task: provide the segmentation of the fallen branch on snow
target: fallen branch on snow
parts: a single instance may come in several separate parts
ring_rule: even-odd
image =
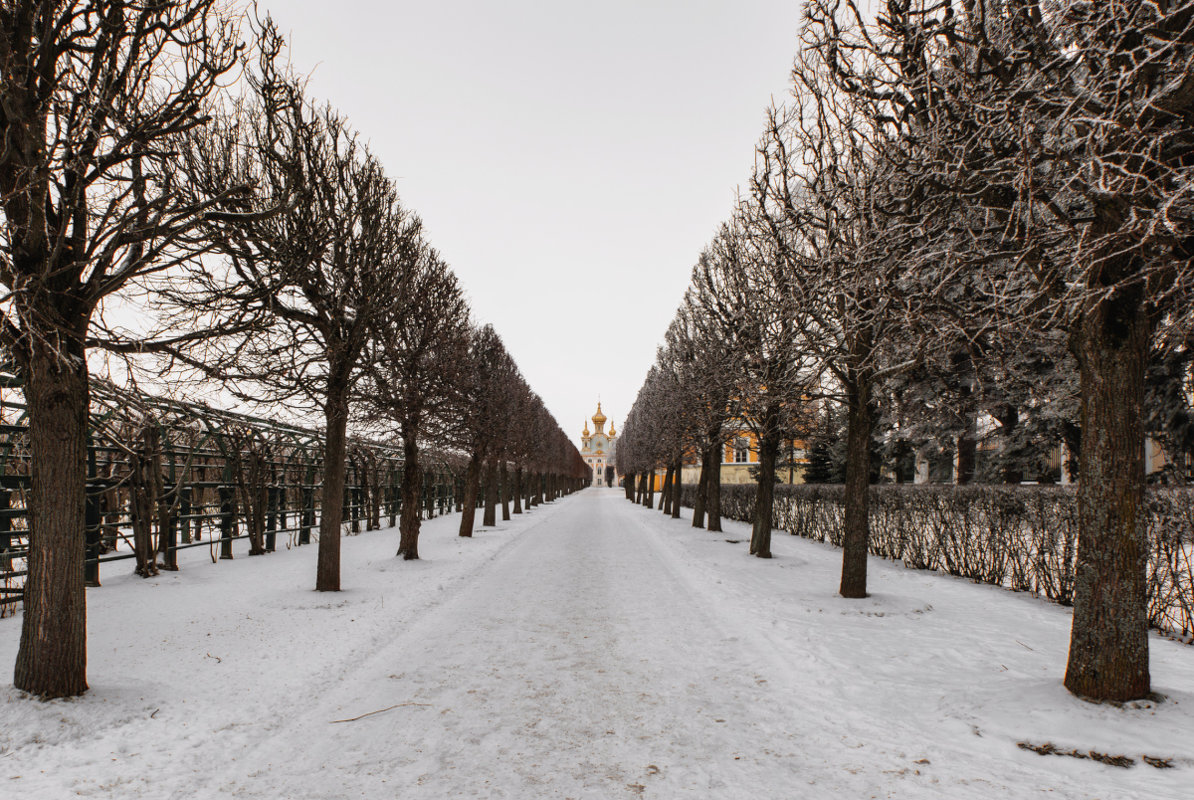
[[[354,717],[344,719],[332,720],[331,724],[350,722],[355,721],[401,707],[416,706],[425,707],[429,707],[431,704],[408,702],[400,703],[384,708],[365,713]]]

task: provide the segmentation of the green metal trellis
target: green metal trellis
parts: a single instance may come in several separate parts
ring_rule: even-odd
[[[209,547],[213,560],[233,558],[235,541],[249,540],[251,553],[273,551],[279,546],[306,546],[318,534],[323,440],[321,432],[262,418],[118,389],[108,382],[96,380],[92,386],[86,498],[86,575],[88,585],[98,586],[101,563],[136,558],[139,573],[178,569],[178,552],[189,548]],[[20,378],[10,366],[0,366],[0,613],[7,613],[21,598],[30,535],[26,513],[30,474],[26,409]],[[399,447],[354,438],[350,443],[344,498],[344,526],[349,533],[381,527],[383,517],[393,527],[399,514],[402,459]],[[425,468],[424,514],[444,514],[454,503],[458,472],[448,460],[433,457]]]

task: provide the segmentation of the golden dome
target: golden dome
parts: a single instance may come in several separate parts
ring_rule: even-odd
[[[611,438],[616,436],[616,432],[615,427],[613,423],[611,423],[610,427],[609,434],[608,434]]]
[[[583,438],[587,438],[591,436],[586,420],[582,434]]]
[[[607,421],[607,417],[602,413],[601,404],[599,401],[597,412],[592,418],[592,420],[600,431],[606,421]]]

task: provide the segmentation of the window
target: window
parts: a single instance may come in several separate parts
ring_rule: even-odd
[[[733,444],[734,452],[734,463],[747,463],[749,460],[749,444],[746,438],[740,437],[735,439]]]

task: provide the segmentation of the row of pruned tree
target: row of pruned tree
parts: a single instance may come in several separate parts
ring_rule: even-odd
[[[17,0],[0,7],[0,275],[0,343],[21,370],[28,404],[31,459],[30,540],[23,626],[14,685],[45,698],[86,691],[86,627],[83,582],[84,500],[90,353],[99,349],[214,379],[240,398],[322,416],[326,435],[316,589],[340,589],[340,529],[349,423],[402,438],[405,460],[400,555],[418,557],[420,450],[430,445],[461,452],[472,464],[468,486],[475,496],[479,468],[535,475],[543,492],[558,494],[584,474],[583,461],[523,379],[493,328],[474,326],[458,280],[425,238],[419,218],[401,202],[383,167],[339,112],[306,96],[304,81],[284,67],[285,44],[270,21],[248,20],[218,0],[167,0],[150,4],[107,0]],[[472,532],[471,505],[460,533]]]
[[[642,472],[721,445],[728,419],[751,426],[759,440],[760,488],[752,552],[768,556],[770,470],[777,441],[809,432],[803,411],[838,405],[844,418],[844,538],[841,595],[865,596],[869,483],[874,479],[876,450],[930,437],[948,411],[960,480],[973,472],[975,417],[987,413],[1013,450],[1014,434],[1049,420],[1077,457],[1081,522],[1067,686],[1075,694],[1108,701],[1141,698],[1150,692],[1145,586],[1148,550],[1142,516],[1146,424],[1178,443],[1188,438],[1194,157],[1194,3],[1184,0],[1138,3],[1040,2],[1029,0],[885,0],[871,13],[853,0],[809,0],[788,103],[770,110],[748,189],[697,263],[688,292],[628,421],[618,450],[624,472]],[[1003,479],[1018,482],[1023,470],[1009,459]]]

